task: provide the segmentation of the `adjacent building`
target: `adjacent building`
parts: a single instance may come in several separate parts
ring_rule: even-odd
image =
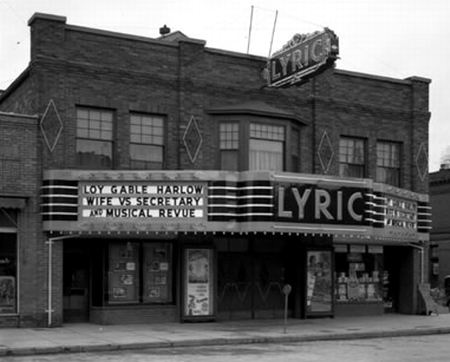
[[[270,64],[265,58],[206,47],[206,42],[175,32],[153,39],[66,24],[66,17],[37,13],[30,19],[31,55],[29,66],[0,96],[0,223],[0,326],[55,326],[74,321],[108,324],[263,318],[281,318],[287,292],[289,318],[367,314],[421,312],[417,286],[427,281],[430,212],[428,194],[429,79],[418,77],[398,79],[340,70],[328,63],[298,83],[287,81],[287,64],[301,68],[331,50],[324,39],[292,52],[291,63]],[[276,86],[267,86],[267,71],[273,79],[286,72]]]
[[[429,276],[431,287],[446,291],[447,299],[450,297],[450,267],[449,263],[450,257],[450,224],[447,217],[449,209],[450,189],[450,169],[447,163],[443,163],[439,171],[430,173],[429,177],[430,187],[430,201],[433,212],[432,229],[430,236],[430,259]]]

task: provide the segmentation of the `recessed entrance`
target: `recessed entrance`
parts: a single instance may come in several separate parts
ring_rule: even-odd
[[[89,257],[88,248],[79,240],[65,240],[63,248],[63,322],[87,322],[89,319]]]

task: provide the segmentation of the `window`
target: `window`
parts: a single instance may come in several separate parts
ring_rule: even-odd
[[[377,161],[376,178],[377,182],[385,183],[396,186],[400,186],[400,144],[392,142],[377,142]]]
[[[342,177],[354,177],[361,178],[365,177],[365,143],[363,139],[354,138],[346,137],[341,137],[339,144],[339,175]]]
[[[173,303],[173,293],[172,274],[173,270],[172,261],[172,246],[170,243],[158,242],[116,242],[108,244],[108,264],[107,271],[108,279],[107,302],[111,304],[163,303]]]
[[[96,168],[105,169],[112,168],[113,164],[113,112],[104,110],[84,108],[77,108],[77,139],[76,143],[77,161],[78,166],[86,168]]]
[[[277,170],[282,171],[284,168],[284,146],[285,136],[284,127],[264,124],[252,123],[250,125],[249,156],[249,170]]]
[[[130,163],[132,168],[141,169],[163,169],[164,153],[164,119],[162,116],[146,115],[132,114],[130,118]]]
[[[221,123],[219,131],[220,155],[220,160],[221,170],[237,171],[239,168],[238,156],[239,142],[239,123]]]
[[[377,302],[381,303],[386,296],[386,281],[384,277],[385,273],[383,269],[383,247],[378,245],[373,245],[366,247],[363,245],[335,245],[335,300],[339,303],[349,303],[356,302],[361,303],[368,302],[372,303]]]
[[[16,232],[13,231],[17,229],[16,218],[16,212],[3,209],[0,208],[0,314],[12,314],[17,313],[17,243]]]

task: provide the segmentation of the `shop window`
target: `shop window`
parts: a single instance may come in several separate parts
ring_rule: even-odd
[[[172,253],[171,244],[165,243],[143,243],[144,266],[143,283],[144,287],[143,294],[143,303],[167,303],[172,301],[172,286],[171,282],[172,278],[172,266],[171,255]]]
[[[264,124],[252,123],[250,124],[249,157],[249,170],[276,170],[280,171],[284,170],[284,148],[285,136],[284,127]]]
[[[77,121],[77,133],[76,144],[77,166],[85,168],[92,169],[96,168],[101,169],[108,169],[113,167],[113,112],[99,109],[83,108],[79,107],[76,111]]]
[[[17,213],[13,210],[0,208],[0,314],[12,314],[17,313],[17,239],[16,235],[17,225]]]
[[[123,242],[119,243],[110,243],[108,246],[108,254],[107,273],[108,277],[107,294],[107,303],[112,304],[162,303],[173,303],[172,282],[173,269],[172,260],[172,247],[169,243]]]
[[[362,139],[347,137],[341,137],[339,143],[339,173],[341,177],[350,177],[365,178],[365,141]]]
[[[365,245],[350,245],[348,249],[346,245],[335,247],[335,268],[336,272],[335,289],[336,302],[360,303],[363,302],[383,302],[386,293],[384,289],[383,250],[383,246],[368,246],[367,250]]]
[[[16,233],[0,233],[0,314],[7,314],[16,313],[17,283],[17,254]]]
[[[239,123],[221,123],[219,131],[220,157],[221,170],[236,171],[239,169],[238,151],[239,151]]]
[[[395,186],[400,186],[400,144],[393,142],[377,142],[377,158],[376,181],[379,182],[389,184]]]
[[[138,169],[162,169],[164,161],[164,117],[153,115],[131,114],[130,119],[130,162],[131,168]]]

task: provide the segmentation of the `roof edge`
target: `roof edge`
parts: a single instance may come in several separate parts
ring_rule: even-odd
[[[10,95],[16,88],[20,86],[21,83],[27,79],[30,73],[30,66],[29,66],[8,86],[0,95],[0,103]]]

